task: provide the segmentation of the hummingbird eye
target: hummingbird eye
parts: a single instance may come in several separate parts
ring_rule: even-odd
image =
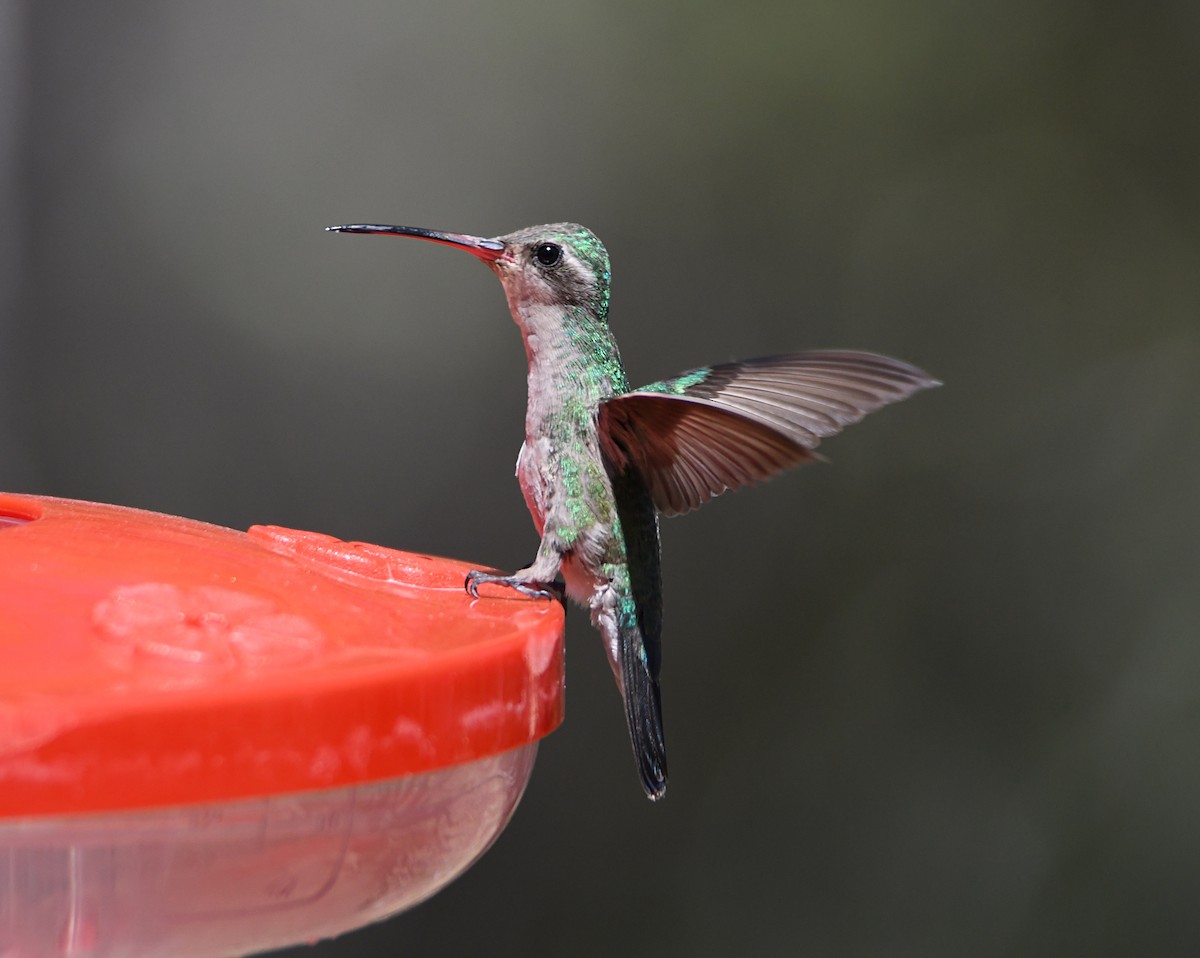
[[[552,267],[558,264],[562,258],[562,248],[556,244],[550,243],[542,243],[535,248],[533,253],[534,257],[539,264],[544,267]]]

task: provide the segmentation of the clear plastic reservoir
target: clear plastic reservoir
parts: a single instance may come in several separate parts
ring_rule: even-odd
[[[83,958],[225,958],[330,937],[395,914],[429,897],[459,875],[491,845],[511,816],[532,770],[536,743],[440,771],[364,785],[244,801],[126,813],[0,822],[0,940],[5,958]]]

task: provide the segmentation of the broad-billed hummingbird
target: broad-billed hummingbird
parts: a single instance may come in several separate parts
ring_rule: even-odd
[[[875,410],[938,383],[918,368],[888,357],[857,351],[810,351],[705,367],[631,391],[607,318],[610,295],[610,262],[605,247],[591,231],[574,223],[535,226],[491,239],[412,227],[381,225],[329,226],[332,231],[410,236],[466,250],[489,266],[502,282],[512,316],[522,334],[528,362],[528,394],[524,441],[515,472],[541,540],[534,562],[507,577],[473,570],[465,583],[472,596],[482,583],[497,583],[527,595],[562,598],[563,592],[589,608],[593,625],[600,631],[624,703],[628,729],[645,793],[654,801],[666,793],[667,771],[660,698],[661,581],[658,516],[685,513],[723,492],[772,477],[782,470],[820,457],[813,452],[818,443]]]

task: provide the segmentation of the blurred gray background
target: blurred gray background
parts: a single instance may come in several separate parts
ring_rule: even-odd
[[[0,28],[0,488],[136,505],[234,526],[271,522],[515,569],[537,544],[512,473],[523,425],[524,355],[495,278],[468,257],[425,244],[322,233],[335,222],[396,222],[491,235],[563,218],[591,225],[614,256],[613,324],[635,383],[715,361],[824,345],[877,349],[919,363],[947,385],[876,415],[823,447],[831,460],[665,524],[665,704],[673,785],[658,807],[641,798],[609,669],[583,614],[570,615],[568,721],[544,743],[531,786],[508,831],[468,875],[413,912],[299,955],[1193,955],[1200,952],[1200,655],[1196,496],[1200,481],[1200,5],[824,0],[763,3],[3,2]]]

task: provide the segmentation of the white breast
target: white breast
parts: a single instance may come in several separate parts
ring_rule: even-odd
[[[544,522],[550,499],[550,479],[541,466],[550,461],[549,441],[542,437],[531,444],[528,439],[522,446],[516,464],[516,476],[520,485],[527,507],[532,517],[539,536],[543,533]]]

